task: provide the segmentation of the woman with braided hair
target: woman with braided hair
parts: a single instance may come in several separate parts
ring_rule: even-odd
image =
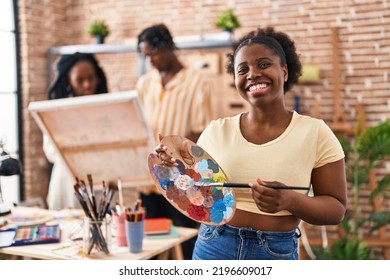
[[[107,81],[103,69],[98,64],[98,62],[93,54],[83,53],[75,53],[68,55],[63,55],[59,57],[55,64],[55,77],[49,88],[48,94],[49,99],[55,99],[94,94],[107,93]]]
[[[294,43],[286,33],[276,31],[271,27],[266,27],[249,33],[233,44],[233,51],[228,56],[227,70],[233,77],[237,91],[249,105],[249,110],[232,117],[212,121],[202,133],[197,143],[201,147],[220,165],[231,182],[249,184],[250,188],[235,189],[236,199],[236,211],[232,219],[225,225],[216,226],[201,224],[192,259],[208,259],[215,260],[230,259],[251,260],[255,259],[286,260],[295,260],[299,258],[298,253],[299,224],[301,220],[317,225],[332,225],[340,223],[346,210],[346,184],[343,149],[334,134],[324,121],[300,114],[287,108],[285,104],[284,97],[296,82],[301,74],[301,65]],[[165,152],[167,147],[161,144],[156,147],[156,151],[162,164],[175,165],[176,161]],[[313,195],[309,195],[309,188],[313,189]]]
[[[76,53],[68,55],[63,55],[58,58],[55,64],[55,77],[48,90],[48,99],[57,99],[105,93],[108,93],[107,81],[103,69],[99,66],[98,62],[93,54],[83,53]],[[59,210],[68,207],[74,208],[79,207],[79,203],[75,198],[73,186],[74,184],[74,178],[68,173],[66,168],[62,165],[61,161],[54,148],[51,144],[46,136],[43,137],[43,150],[49,162],[53,163],[47,198],[47,202],[49,209]]]

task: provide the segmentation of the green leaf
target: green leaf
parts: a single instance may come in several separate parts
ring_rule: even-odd
[[[106,24],[104,20],[94,20],[90,25],[88,29],[88,33],[93,36],[100,36],[105,37],[110,33],[108,25]]]
[[[386,157],[390,155],[390,120],[381,123],[375,126],[367,128],[360,136],[358,139],[357,147],[358,147],[357,151],[362,159],[369,160],[371,162],[375,162]]]
[[[390,212],[386,211],[380,211],[382,212],[371,213],[367,218],[363,219],[363,221],[368,222],[370,226],[369,234],[370,234],[384,226],[385,226],[390,223]]]
[[[380,196],[388,194],[388,190],[390,189],[390,175],[385,175],[377,184],[377,186],[372,192],[370,195],[370,201],[372,205],[374,198]]]
[[[222,11],[217,15],[217,16],[215,24],[216,26],[217,27],[225,30],[232,31],[237,28],[240,27],[240,23],[237,17],[238,16],[235,16],[232,9],[226,9]]]
[[[333,243],[329,249],[325,251],[323,255],[325,259],[338,260],[367,260],[371,259],[371,254],[369,249],[366,245],[361,239],[353,238],[343,238]]]

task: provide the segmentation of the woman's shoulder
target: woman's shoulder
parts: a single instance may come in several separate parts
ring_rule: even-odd
[[[302,132],[302,130],[307,131],[311,131],[312,133],[316,133],[320,138],[323,137],[333,137],[334,133],[332,130],[331,126],[330,126],[322,119],[317,118],[306,115],[301,115],[297,113],[296,114],[296,122],[295,126],[296,128],[300,127]]]
[[[310,125],[316,127],[326,125],[326,124],[323,119],[316,118],[311,116],[307,115],[300,114],[294,111],[296,122],[302,125]]]
[[[210,122],[209,126],[217,128],[216,127],[222,128],[233,127],[234,127],[238,125],[239,124],[239,120],[242,113],[236,115],[220,118],[213,120]]]

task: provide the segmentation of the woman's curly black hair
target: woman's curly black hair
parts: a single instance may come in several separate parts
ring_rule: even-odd
[[[103,70],[99,65],[97,60],[93,54],[76,52],[76,53],[67,55],[63,55],[58,58],[55,64],[55,76],[53,81],[49,87],[48,92],[48,99],[55,99],[66,98],[74,96],[71,87],[69,83],[69,73],[73,66],[77,63],[83,61],[87,61],[91,63],[96,71],[98,82],[96,92],[96,94],[104,93],[108,92],[107,80],[105,74]]]
[[[259,28],[255,31],[250,32],[238,40],[232,43],[231,47],[234,51],[226,56],[228,59],[226,67],[228,73],[234,75],[234,68],[235,56],[237,52],[242,46],[246,45],[246,43],[242,44],[245,41],[250,44],[256,43],[249,40],[260,36],[264,36],[273,38],[278,41],[281,46],[282,47],[286,57],[286,62],[288,70],[288,80],[284,84],[284,94],[288,91],[297,83],[298,79],[302,74],[302,66],[297,53],[294,41],[285,33],[281,32],[277,32],[273,27],[268,27],[264,28]],[[277,52],[274,53],[280,56]]]

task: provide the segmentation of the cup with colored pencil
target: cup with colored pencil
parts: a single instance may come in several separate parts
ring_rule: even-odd
[[[132,210],[129,206],[125,211],[125,215],[126,219],[125,224],[127,242],[129,249],[130,253],[137,253],[142,252],[144,235],[144,227],[145,213],[145,209],[138,205]]]

